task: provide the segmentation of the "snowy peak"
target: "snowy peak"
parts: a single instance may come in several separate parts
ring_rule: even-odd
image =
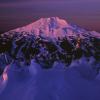
[[[52,17],[48,18],[42,18],[37,21],[30,24],[26,26],[19,28],[18,28],[14,30],[11,31],[21,32],[26,31],[24,32],[34,33],[36,35],[43,35],[51,37],[52,35],[54,37],[61,36],[60,32],[61,34],[62,32],[62,28],[68,27],[69,26],[67,22],[64,20],[57,17]]]
[[[23,36],[34,35],[37,37],[40,36],[38,37],[42,37],[47,38],[47,37],[51,38],[55,38],[62,37],[60,38],[67,37],[71,37],[78,38],[76,37],[80,35],[80,37],[84,39],[85,38],[93,37],[100,38],[100,34],[96,32],[92,31],[93,32],[87,31],[84,29],[76,25],[71,24],[66,21],[67,20],[61,19],[58,17],[51,17],[49,18],[42,18],[38,20],[37,21],[23,27],[18,28],[5,33],[3,33],[9,36],[16,34],[16,33]]]
[[[26,31],[31,31],[31,30],[36,28],[41,29],[46,29],[46,27],[56,28],[55,29],[58,27],[67,27],[68,25],[68,23],[64,20],[57,17],[52,17],[50,18],[42,18],[37,21],[30,24],[26,26],[19,28],[16,29],[16,31],[18,31],[22,29],[23,31],[26,27]]]

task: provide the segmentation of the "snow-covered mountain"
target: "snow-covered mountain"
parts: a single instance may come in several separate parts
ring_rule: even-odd
[[[37,21],[30,24],[26,26],[9,31],[4,33],[0,35],[0,53],[5,53],[14,59],[22,59],[30,61],[31,57],[32,59],[34,58],[37,60],[35,61],[40,61],[40,57],[42,59],[44,59],[44,62],[48,62],[46,60],[51,61],[53,65],[53,63],[57,60],[59,60],[69,63],[67,62],[71,63],[72,59],[78,59],[83,56],[89,57],[92,56],[98,60],[100,57],[100,52],[99,54],[100,48],[100,33],[93,31],[87,31],[84,29],[76,25],[68,23],[68,22],[64,20],[57,17],[53,17],[49,18],[42,18]],[[6,56],[3,58],[6,58],[6,62],[10,62],[8,61]],[[50,59],[45,59],[46,56],[46,58],[48,57]],[[69,58],[69,62],[68,60]],[[43,55],[44,54],[46,55]]]
[[[11,35],[11,36],[15,34],[16,33],[18,33],[22,35],[23,34],[24,36],[29,35],[33,35],[33,34],[37,36],[42,35],[46,37],[50,37],[48,38],[53,37],[51,38],[57,37],[55,38],[59,37],[72,36],[78,36],[76,35],[80,34],[80,36],[84,38],[90,36],[88,37],[92,36],[90,37],[95,37],[100,39],[100,33],[94,32],[96,31],[90,31],[92,32],[88,31],[84,30],[86,29],[81,28],[78,26],[77,25],[68,23],[66,20],[61,19],[57,17],[53,17],[49,18],[42,18],[37,21],[23,27],[18,28],[10,31],[8,32],[4,32],[6,33],[2,34],[3,36],[6,35]]]
[[[72,24],[69,23],[64,20],[57,17],[53,17],[49,18],[42,18],[39,20],[26,26],[12,30],[8,32],[6,32],[0,35],[0,74],[1,72],[0,81],[0,100],[55,100],[100,100],[100,45],[100,33],[93,31],[87,31],[84,29],[76,25]],[[52,69],[47,69],[50,68]]]

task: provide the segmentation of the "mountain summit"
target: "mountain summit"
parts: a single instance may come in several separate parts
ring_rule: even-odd
[[[64,20],[57,17],[53,17],[49,18],[42,18],[37,21],[30,24],[26,26],[19,28],[18,28],[12,31],[20,32],[24,32],[22,31],[29,33],[33,33],[38,36],[39,35],[44,35],[48,37],[48,36],[51,37],[56,37],[60,36],[61,38],[62,34],[62,31],[64,34],[63,29],[64,28],[69,27],[68,23]]]
[[[23,27],[18,28],[10,31],[3,34],[11,36],[15,34],[16,33],[21,35],[26,36],[30,34],[30,35],[41,36],[45,38],[46,37],[52,38],[65,37],[65,36],[69,37],[73,37],[75,38],[80,35],[81,38],[85,38],[92,37],[100,38],[100,34],[98,32],[92,31],[87,31],[84,29],[74,24],[71,24],[66,21],[67,20],[61,19],[58,17],[51,17],[49,18],[42,18],[38,20],[37,21]]]

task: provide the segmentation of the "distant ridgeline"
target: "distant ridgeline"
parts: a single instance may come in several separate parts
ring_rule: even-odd
[[[43,67],[41,68],[51,68],[55,61],[59,61],[65,64],[66,64],[66,66],[70,65],[73,60],[79,59],[84,56],[85,57],[88,59],[89,57],[93,56],[95,60],[95,63],[98,63],[100,60],[100,38],[96,37],[98,36],[100,36],[100,34],[98,35],[96,32],[96,36],[92,35],[93,34],[77,27],[76,25],[72,25],[66,26],[66,22],[57,18],[48,18],[46,19],[42,19],[38,21],[33,24],[33,23],[28,26],[24,27],[11,31],[1,34],[0,33],[0,69],[2,69],[1,66],[3,66],[9,64],[13,61],[15,61],[21,68],[21,64],[23,61],[23,66],[26,65],[30,65],[32,59],[33,59]],[[33,30],[29,27],[31,26],[34,27],[39,30],[35,30]],[[39,22],[41,27],[37,28],[39,24],[38,24]],[[48,27],[50,28],[48,31]],[[40,23],[44,22],[43,23],[43,24]],[[56,24],[55,22],[56,19]],[[58,34],[59,32],[59,36]]]

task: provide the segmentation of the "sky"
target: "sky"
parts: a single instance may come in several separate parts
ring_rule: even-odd
[[[63,18],[69,22],[74,23],[84,28],[91,30],[95,30],[99,32],[100,32],[100,0],[0,0],[0,33],[3,32],[5,32],[18,27],[24,26],[37,20],[42,17],[52,17],[57,16],[61,18]]]

